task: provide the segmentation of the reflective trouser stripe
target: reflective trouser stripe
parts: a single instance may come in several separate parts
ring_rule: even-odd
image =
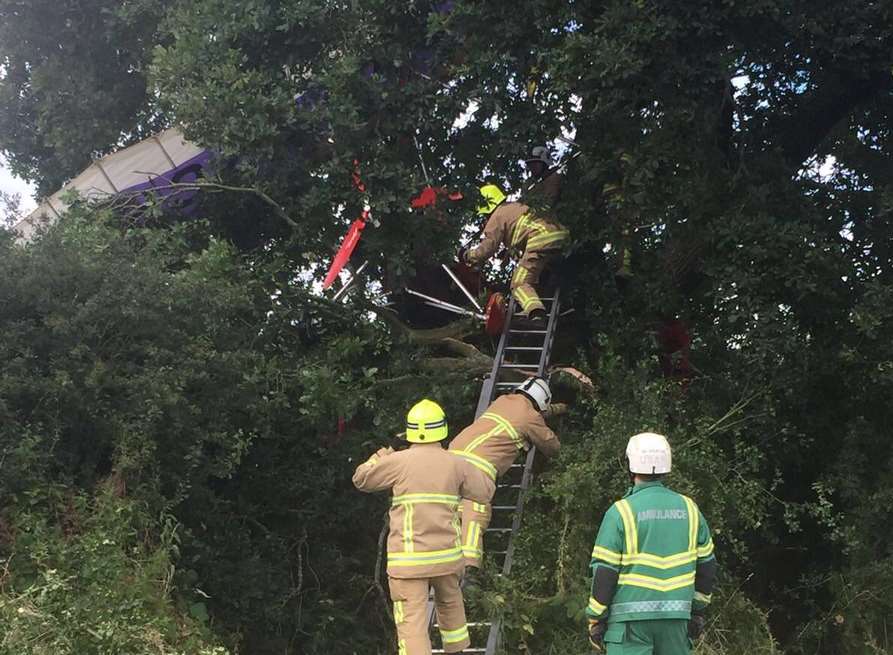
[[[469,639],[469,634],[467,625],[463,625],[462,627],[452,630],[439,629],[443,643],[445,644],[455,644]]]
[[[535,309],[544,309],[544,306],[537,295],[528,292],[519,286],[512,291],[526,314]]]
[[[394,600],[394,616],[395,624],[399,624],[404,622],[405,618],[404,607],[404,601],[400,600]]]
[[[398,652],[401,655],[431,655],[431,640],[429,634],[428,610],[429,590],[433,589],[437,621],[443,640],[443,647],[446,652],[455,653],[462,651],[469,646],[466,619],[458,574],[449,574],[430,578],[408,579],[389,577],[390,596],[397,606],[398,600],[402,607],[401,611],[402,621],[396,623]]]

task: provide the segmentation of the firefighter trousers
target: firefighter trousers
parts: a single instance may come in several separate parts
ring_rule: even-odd
[[[482,564],[483,552],[483,535],[491,520],[491,505],[478,503],[464,498],[460,507],[462,534],[462,549],[466,566],[480,568]]]
[[[545,268],[560,252],[554,249],[546,251],[534,251],[526,250],[521,257],[513,273],[511,281],[511,291],[516,300],[520,305],[524,313],[528,314],[535,309],[544,310],[544,306],[538,294],[536,287]]]
[[[684,619],[655,619],[651,620],[629,621],[609,624],[605,636],[606,655],[688,655],[691,650],[691,642],[688,636],[688,621]]]
[[[394,618],[397,630],[398,655],[431,655],[432,649],[427,621],[427,605],[430,586],[434,591],[436,615],[444,650],[449,653],[460,652],[469,646],[470,642],[459,576],[454,574],[429,578],[415,579],[389,578],[390,592],[394,610]]]

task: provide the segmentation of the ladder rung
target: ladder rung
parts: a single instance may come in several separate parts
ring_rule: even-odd
[[[508,551],[494,551],[490,550],[492,551],[488,551],[490,555],[506,555]]]
[[[516,506],[514,505],[510,505],[512,506],[492,506],[491,509],[495,511],[507,511],[511,510],[512,511],[516,510]]]
[[[509,333],[516,334],[547,334],[547,330],[525,330],[511,329]]]
[[[486,648],[467,648],[462,651],[462,653],[486,653]],[[440,649],[433,649],[431,654],[438,654],[447,653],[447,651]]]
[[[511,532],[513,528],[487,528],[485,532],[495,532],[504,533]]]
[[[517,387],[519,383],[511,382],[497,382],[496,385],[498,387]]]
[[[497,485],[498,490],[499,489],[509,488],[520,489],[522,485],[518,484],[510,485],[506,484]]]
[[[541,352],[543,349],[543,347],[523,346],[508,346],[503,350],[510,351],[534,351]]]
[[[536,364],[502,364],[499,368],[525,369],[538,370],[540,365]]]

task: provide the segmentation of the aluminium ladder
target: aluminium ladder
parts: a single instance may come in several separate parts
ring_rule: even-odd
[[[481,416],[497,396],[512,392],[519,384],[516,374],[514,380],[503,379],[508,375],[519,372],[523,374],[545,376],[548,369],[560,311],[559,290],[555,289],[552,297],[541,298],[548,311],[548,321],[543,327],[534,327],[522,319],[516,320],[517,305],[513,297],[510,302],[507,317],[500,339],[491,372],[484,380],[475,414],[475,419]],[[531,445],[523,463],[514,463],[506,474],[498,480],[492,506],[491,522],[484,535],[484,555],[495,559],[500,566],[502,576],[507,577],[511,574],[516,536],[520,528],[525,495],[532,482],[535,447]],[[467,621],[473,644],[462,652],[496,655],[500,646],[502,625],[501,617],[497,616],[491,620],[487,617]],[[428,609],[429,623],[433,641],[439,641],[432,594],[429,598]],[[446,653],[442,647],[432,649],[434,654]],[[486,646],[479,646],[486,633]]]

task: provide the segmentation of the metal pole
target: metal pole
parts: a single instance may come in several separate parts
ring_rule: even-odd
[[[472,316],[481,320],[485,320],[485,316],[483,314],[479,314],[444,301],[421,293],[408,288],[405,288],[406,292],[410,294],[428,301],[434,306],[445,310],[460,314]]]
[[[462,283],[455,274],[446,264],[442,264],[442,267],[479,312],[484,313],[483,309],[474,297]]]
[[[334,296],[332,301],[337,301],[340,297],[348,291],[351,286],[356,280],[360,274],[361,274],[368,264],[368,259],[357,270]]]

